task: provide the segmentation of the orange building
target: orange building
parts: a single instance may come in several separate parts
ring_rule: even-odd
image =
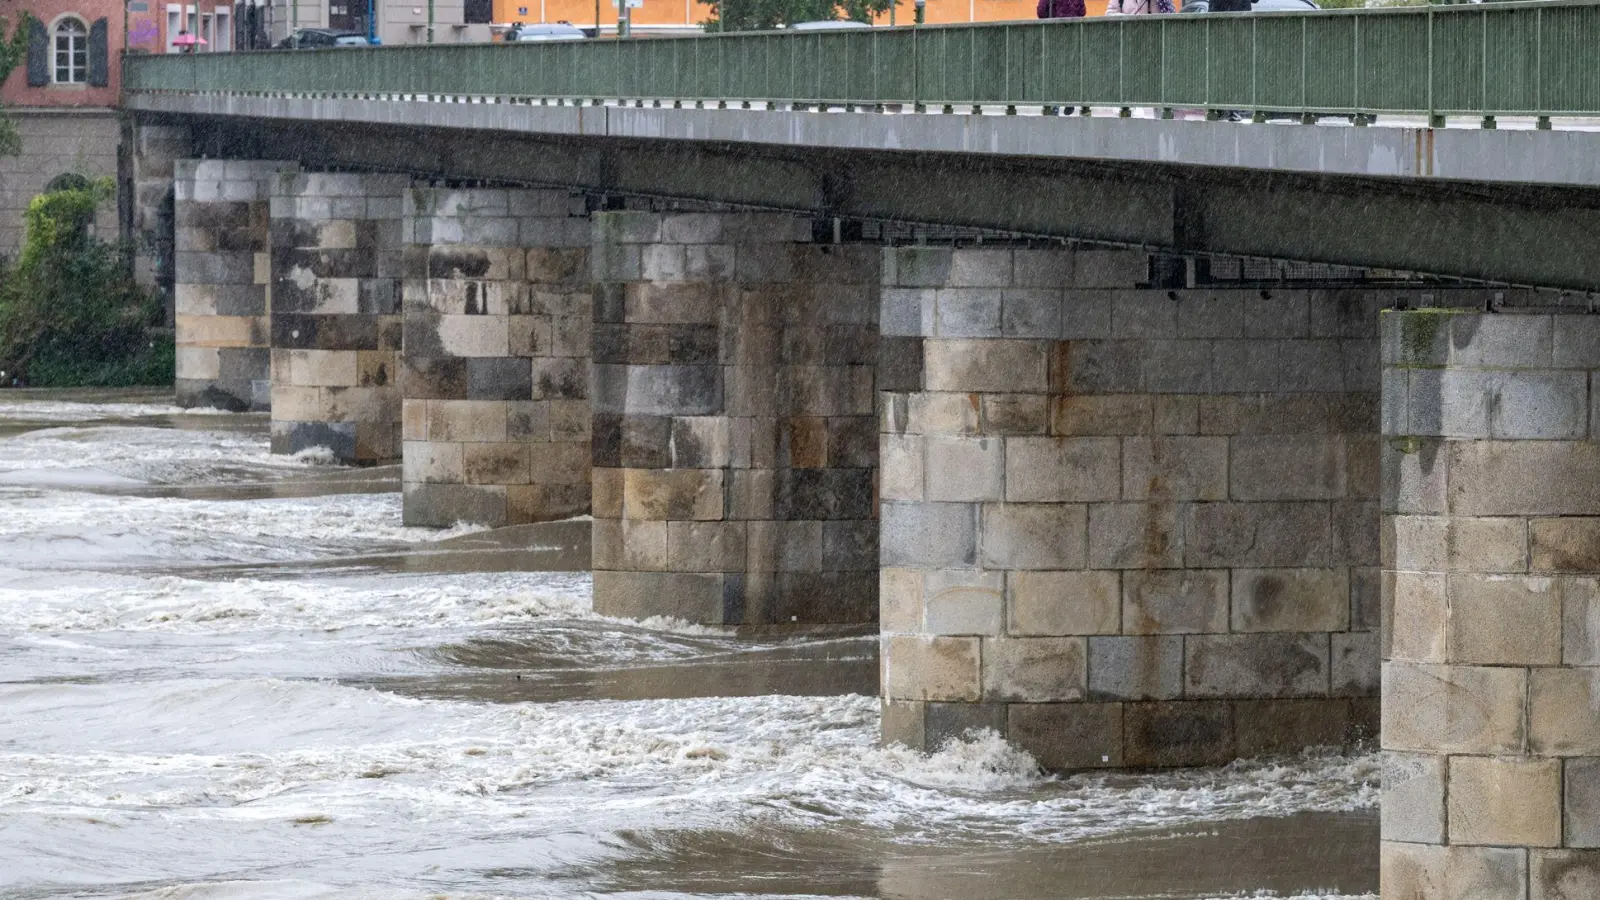
[[[535,0],[493,0],[493,20],[497,23],[551,23],[564,21],[580,27],[599,27],[606,32],[614,32],[618,19],[618,10],[612,0]],[[1035,17],[1036,0],[926,0],[925,23],[939,24],[1030,19]],[[711,6],[694,0],[645,0],[632,11],[632,26],[639,31],[677,31],[696,28],[711,16]],[[893,13],[880,16],[876,23],[910,25],[914,18],[914,0],[899,0]],[[1086,0],[1090,16],[1103,14],[1107,0]]]

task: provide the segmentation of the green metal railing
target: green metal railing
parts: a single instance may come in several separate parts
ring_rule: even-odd
[[[557,43],[452,45],[127,57],[123,86],[130,92],[226,92],[246,94],[409,95],[490,97],[503,100],[748,102],[926,106],[1033,105],[1232,109],[1266,112],[1568,117],[1600,115],[1600,0],[1287,13],[1172,15],[819,32],[774,32]]]

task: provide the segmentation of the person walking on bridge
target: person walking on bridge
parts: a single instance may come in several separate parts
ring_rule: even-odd
[[[1041,19],[1080,18],[1086,15],[1085,0],[1038,0],[1037,9],[1037,17]],[[1043,115],[1056,115],[1061,113],[1061,107],[1048,105],[1043,108]],[[1071,114],[1070,106],[1065,113]]]

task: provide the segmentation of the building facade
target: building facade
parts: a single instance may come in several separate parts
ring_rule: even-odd
[[[0,158],[0,255],[12,256],[21,243],[23,215],[29,202],[54,179],[66,173],[97,177],[116,176],[120,127],[115,108],[120,88],[119,58],[123,47],[122,5],[116,0],[30,0],[26,60],[0,84],[0,100],[16,122],[23,142],[20,155]],[[101,210],[97,227],[102,234],[116,233],[116,206],[109,204]]]

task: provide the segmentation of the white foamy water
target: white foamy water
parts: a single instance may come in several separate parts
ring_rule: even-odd
[[[929,754],[877,746],[878,699],[859,695],[595,699],[621,679],[629,697],[657,671],[670,683],[688,668],[811,648],[819,666],[871,654],[873,640],[799,638],[756,646],[710,628],[614,621],[593,614],[585,573],[439,573],[372,561],[413,552],[464,532],[403,528],[397,494],[339,494],[288,499],[183,499],[104,492],[127,484],[242,484],[323,473],[316,460],[271,458],[258,431],[161,429],[147,423],[159,406],[0,403],[0,419],[77,423],[0,438],[0,897],[70,896],[216,900],[407,898],[949,896],[942,888],[906,888],[921,859],[970,858],[1004,879],[1010,859],[1054,859],[1063,848],[1112,846],[1170,832],[1202,834],[1269,816],[1368,814],[1377,802],[1377,756],[1311,755],[1160,774],[1045,777],[1031,758],[987,732]],[[1309,880],[1237,882],[1240,892],[1102,891],[1074,882],[1072,897],[1357,899]],[[553,703],[518,701],[521,673],[587,687]],[[1055,889],[1028,887],[994,896],[1057,896]],[[104,423],[114,416],[139,417],[136,426]]]

